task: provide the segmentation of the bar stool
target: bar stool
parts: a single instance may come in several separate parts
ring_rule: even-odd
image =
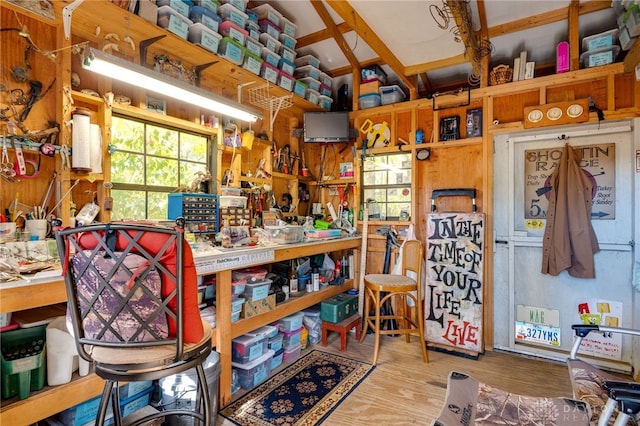
[[[402,275],[390,274],[367,274],[364,278],[364,300],[365,298],[363,329],[361,335],[360,342],[364,341],[368,328],[372,329],[375,335],[373,360],[371,364],[376,365],[380,346],[380,335],[388,335],[405,334],[406,342],[410,344],[410,334],[418,334],[424,362],[428,364],[428,358],[424,333],[424,323],[421,278],[422,274],[423,244],[418,240],[410,240],[405,242],[402,248]],[[396,313],[390,312],[381,313],[382,306],[392,301],[396,302]],[[384,330],[381,327],[383,321],[398,321],[398,329]],[[407,298],[412,298],[415,308],[415,317],[411,315],[411,310],[407,304]],[[405,275],[408,270],[416,273],[417,279],[411,278]],[[371,303],[375,312],[371,313]]]

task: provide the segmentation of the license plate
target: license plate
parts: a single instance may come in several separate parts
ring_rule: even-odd
[[[516,341],[521,342],[527,342],[555,346],[560,346],[560,328],[523,322],[521,321],[516,321],[515,334]]]

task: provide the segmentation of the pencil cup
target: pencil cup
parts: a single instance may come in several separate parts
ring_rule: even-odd
[[[46,219],[28,219],[25,223],[25,230],[31,233],[31,239],[44,240],[51,230],[50,225]]]

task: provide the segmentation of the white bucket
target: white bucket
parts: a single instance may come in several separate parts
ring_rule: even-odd
[[[89,362],[80,358],[76,349],[75,339],[67,332],[65,317],[61,316],[56,318],[48,324],[46,329],[47,371],[47,382],[49,386],[53,386],[68,383],[70,382],[73,372],[79,369],[79,376],[87,376],[89,367]]]

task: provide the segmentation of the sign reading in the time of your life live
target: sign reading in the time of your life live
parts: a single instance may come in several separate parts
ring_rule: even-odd
[[[580,146],[572,147],[581,157],[580,167],[585,175],[592,181],[593,187],[592,195],[593,199],[592,212],[592,219],[615,219],[615,143]],[[563,145],[558,147],[530,150],[524,150],[525,203],[524,207],[525,219],[546,219],[551,188],[550,176],[561,159],[563,151]]]

